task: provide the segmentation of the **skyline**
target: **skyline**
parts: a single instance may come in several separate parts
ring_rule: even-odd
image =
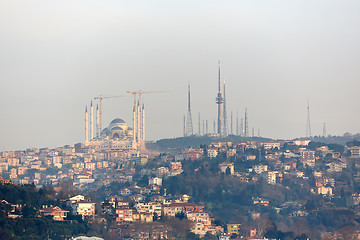
[[[122,118],[131,125],[133,97],[125,92],[140,90],[148,91],[165,90],[170,92],[143,97],[147,110],[146,116],[148,140],[183,136],[183,116],[187,110],[187,87],[189,80],[191,85],[191,110],[194,116],[201,111],[201,120],[208,120],[210,127],[217,113],[215,98],[217,91],[217,61],[221,61],[221,80],[226,79],[227,114],[233,113],[235,120],[237,110],[242,117],[247,107],[250,128],[260,129],[262,136],[277,139],[288,139],[305,136],[307,117],[307,102],[309,98],[312,135],[322,135],[324,122],[329,135],[360,132],[358,121],[360,117],[360,99],[358,95],[360,71],[357,65],[360,59],[360,34],[358,30],[360,2],[347,0],[346,5],[337,1],[305,1],[299,2],[273,1],[267,2],[225,1],[221,4],[214,1],[178,2],[155,1],[150,4],[145,1],[128,2],[124,1],[76,1],[51,2],[1,1],[0,7],[0,77],[3,92],[0,96],[2,113],[0,128],[0,151],[22,149],[30,147],[52,147],[84,142],[84,108],[96,96],[125,95],[119,99],[103,100],[103,127],[116,117]]]

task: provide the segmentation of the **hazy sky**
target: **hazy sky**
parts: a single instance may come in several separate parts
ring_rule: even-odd
[[[104,96],[121,95],[125,97],[103,101],[103,126],[107,126],[113,118],[119,117],[132,124],[132,95],[125,94],[127,90],[167,90],[167,93],[144,95],[147,120],[147,136],[149,140],[182,136],[183,130],[183,117],[187,109],[187,85],[190,80],[192,87],[192,110],[194,126],[197,132],[198,111],[203,119],[208,119],[210,130],[217,113],[215,99],[217,90],[218,60],[221,60],[222,78],[226,79],[228,111],[242,116],[246,106],[248,110],[250,128],[260,129],[262,136],[274,138],[291,138],[304,136],[306,127],[306,102],[309,97],[312,135],[322,135],[322,123],[326,122],[328,134],[341,135],[345,132],[360,133],[360,29],[360,1],[308,0],[291,1],[287,0],[182,1],[133,1],[88,0],[66,1],[33,1],[0,0],[0,110],[0,150],[12,150],[30,147],[52,147],[84,141],[84,111],[91,99],[100,94]]]

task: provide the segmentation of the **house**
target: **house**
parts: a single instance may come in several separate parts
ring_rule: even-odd
[[[241,236],[247,238],[251,238],[255,236],[256,236],[257,232],[255,227],[244,227],[240,229],[239,232],[239,236]]]
[[[263,145],[264,149],[276,149],[274,148],[280,149],[280,144],[281,146],[280,142],[274,141],[270,141],[272,142],[265,142]]]
[[[330,187],[321,186],[316,190],[318,190],[318,194],[321,195],[333,195],[332,190],[334,190]]]
[[[155,185],[162,186],[162,179],[157,177],[153,177],[155,178],[150,178],[149,181],[149,185]]]
[[[233,175],[234,173],[234,165],[233,163],[225,162],[224,163],[220,163],[219,166],[220,169],[222,173],[226,173],[227,169],[229,169],[230,175]]]
[[[215,149],[208,149],[207,154],[208,152],[208,157],[210,158],[214,158],[218,155],[218,151]]]
[[[95,214],[95,204],[94,202],[86,201],[79,201],[73,204],[72,203],[73,215],[78,215],[82,216],[82,218],[90,216],[94,216]]]
[[[241,224],[227,224],[227,233],[232,234],[236,234],[238,235],[240,230]]]
[[[255,173],[260,174],[267,171],[268,170],[268,166],[266,165],[255,165],[253,168],[253,171],[254,169]]]
[[[156,214],[157,216],[161,216],[162,210],[162,205],[160,203],[154,202],[151,202],[147,203],[137,203],[135,206],[137,212],[142,213],[151,213],[152,215]]]
[[[198,212],[202,212],[204,207],[203,206],[190,203],[186,203],[182,202],[184,203],[172,203],[163,206],[163,211],[164,215],[171,216],[175,217],[175,215],[183,212],[184,213],[193,212],[197,211]]]
[[[67,213],[70,211],[63,210],[60,208],[56,206],[55,207],[51,206],[50,207],[46,207],[39,210],[41,216],[52,216],[53,220],[58,221],[62,221],[67,217]]]
[[[133,212],[132,217],[133,217],[133,221],[135,222],[148,223],[153,222],[153,214],[149,213],[142,212],[142,213],[137,212]]]
[[[116,221],[117,223],[126,222],[132,222],[133,220],[133,213],[136,211],[132,208],[126,207],[116,208]]]
[[[312,140],[304,139],[297,139],[299,140],[295,140],[293,141],[295,145],[300,146],[307,146],[311,141]]]

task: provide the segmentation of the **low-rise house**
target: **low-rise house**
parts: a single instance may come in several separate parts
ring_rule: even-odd
[[[318,191],[317,191],[319,195],[326,195],[330,196],[333,195],[333,191],[332,193],[333,189],[330,187],[321,186],[317,188]]]
[[[207,152],[209,158],[214,158],[218,155],[218,151],[215,149],[208,149]]]
[[[253,204],[256,205],[269,206],[269,200],[267,200],[262,198],[256,197],[258,198],[253,198]]]
[[[133,212],[132,216],[133,220],[131,220],[135,222],[148,223],[153,222],[153,215],[152,213],[138,212]]]
[[[276,141],[271,141],[273,142],[267,142],[263,143],[264,150],[265,149],[273,149],[275,148],[280,149],[280,147],[281,143]]]
[[[225,162],[224,163],[220,163],[219,166],[221,172],[226,173],[227,169],[229,169],[230,174],[233,175],[234,173],[234,165],[233,163]]]
[[[80,215],[83,217],[81,218],[92,216],[96,215],[95,214],[95,204],[94,202],[86,201],[80,201],[73,204],[72,203],[73,215]]]
[[[164,215],[169,216],[173,216],[174,218],[176,214],[192,212],[202,212],[204,207],[203,206],[190,203],[171,203],[163,206],[163,211]]]
[[[52,216],[53,220],[58,221],[63,221],[67,216],[67,214],[69,211],[64,210],[56,206],[55,207],[51,206],[50,207],[46,207],[39,210],[40,214],[43,216]]]
[[[149,185],[155,185],[162,186],[162,179],[157,177],[153,178],[150,178],[149,181]]]
[[[135,206],[137,212],[142,213],[151,213],[152,215],[156,214],[157,216],[161,216],[162,210],[162,205],[160,203],[154,202],[151,202],[147,203],[137,203]]]
[[[227,227],[227,233],[232,234],[236,234],[238,235],[240,231],[241,225],[242,224],[228,224],[226,225]]]

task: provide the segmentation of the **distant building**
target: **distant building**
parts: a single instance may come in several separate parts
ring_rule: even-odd
[[[307,146],[311,141],[312,140],[304,139],[297,139],[299,140],[295,140],[293,141],[295,145],[300,146]]]
[[[267,142],[263,144],[264,149],[273,149],[275,148],[280,149],[280,144],[281,146],[280,142],[274,141],[270,142]]]
[[[81,215],[84,219],[84,217],[93,216],[95,215],[95,203],[93,202],[84,201],[80,201],[73,204],[72,203],[73,215]]]
[[[219,164],[220,170],[222,173],[226,173],[227,169],[229,169],[230,174],[233,175],[234,173],[234,165],[233,163],[225,162],[223,163],[221,163]]]
[[[120,223],[121,222],[132,222],[133,220],[133,212],[135,212],[135,210],[131,208],[127,207],[123,207],[116,209],[116,222]]]
[[[54,221],[62,221],[67,217],[67,213],[70,211],[63,210],[60,208],[56,206],[54,207],[50,206],[52,207],[48,207],[40,209],[39,211],[42,216],[52,216]]]
[[[353,146],[355,147],[351,147],[350,150],[351,154],[351,158],[360,158],[360,146]]]
[[[218,155],[218,151],[215,149],[208,149],[207,154],[208,152],[208,157],[210,158],[214,158]]]
[[[162,186],[162,179],[157,177],[153,178],[150,178],[149,181],[149,185],[155,185]]]

